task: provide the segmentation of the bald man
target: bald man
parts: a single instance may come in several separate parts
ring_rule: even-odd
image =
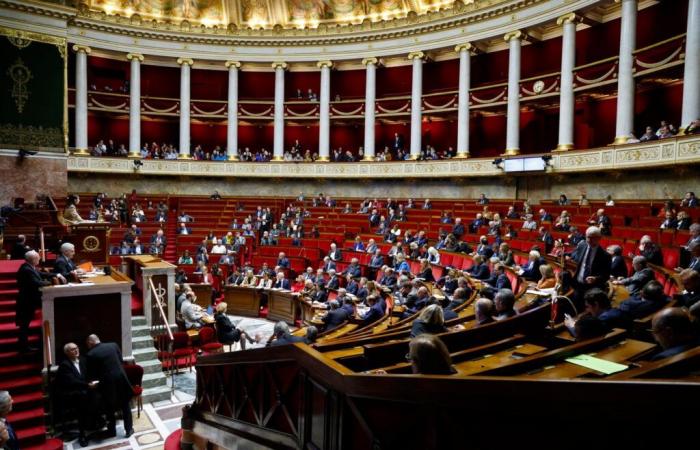
[[[651,360],[659,360],[673,356],[700,345],[697,333],[692,324],[689,314],[685,309],[676,307],[663,309],[656,314],[652,321],[652,334],[657,342],[662,347],[663,351],[653,356]]]

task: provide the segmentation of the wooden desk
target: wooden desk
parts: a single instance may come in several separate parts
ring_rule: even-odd
[[[86,284],[49,286],[42,289],[42,313],[44,321],[48,321],[50,329],[50,348],[44,348],[45,356],[49,353],[55,362],[57,355],[62,355],[62,346],[68,342],[74,342],[84,351],[87,335],[96,334],[105,342],[115,342],[119,344],[124,358],[131,358],[132,352],[131,319],[131,288],[134,282],[120,272],[113,270],[111,276],[103,275],[86,279]]]
[[[294,326],[297,310],[296,301],[292,292],[290,291],[274,290],[272,289],[267,291],[268,293],[268,320],[279,321],[283,321]]]
[[[527,343],[489,355],[485,355],[479,358],[456,363],[455,367],[461,375],[469,375],[497,367],[500,367],[520,357],[528,356],[546,351],[547,348],[530,343]]]
[[[629,360],[639,356],[655,348],[655,344],[630,339],[626,340],[597,352],[588,353],[595,357],[618,363],[624,364]],[[548,366],[536,372],[520,375],[524,378],[537,379],[567,379],[579,377],[591,374],[594,375],[601,375],[597,371],[565,361],[562,361],[554,365]]]
[[[109,261],[109,248],[110,228],[109,224],[103,223],[81,223],[70,226],[71,234],[65,239],[75,244],[75,252],[74,261],[79,262],[90,261],[95,265],[106,265]]]
[[[157,257],[149,255],[131,255],[123,258],[127,266],[127,273],[136,283],[136,287],[141,291],[140,295],[142,296],[144,314],[149,327],[153,324],[152,317],[158,317],[159,312],[156,303],[152,298],[152,293],[148,281],[150,277],[157,291],[162,294],[165,301],[163,306],[170,325],[175,326],[175,315],[176,309],[174,287],[176,266],[164,261]]]
[[[224,300],[227,304],[228,308],[228,313],[233,315],[251,317],[259,317],[260,301],[260,296],[258,290],[254,288],[230,285],[226,285],[224,288]]]
[[[211,304],[212,288],[212,284],[196,283],[188,283],[188,284],[195,294],[196,298],[196,304],[200,306],[206,310]]]

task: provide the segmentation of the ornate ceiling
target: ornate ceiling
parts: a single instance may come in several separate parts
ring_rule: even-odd
[[[452,7],[457,3],[464,4],[479,3],[479,0],[82,0],[83,6],[93,10],[130,17],[137,13],[142,19],[179,23],[185,20],[210,26],[223,26],[228,27],[232,24],[239,28],[272,28],[277,25],[287,28],[314,28],[323,23],[360,23],[366,20],[373,22],[405,17],[412,14],[420,15],[429,12]]]

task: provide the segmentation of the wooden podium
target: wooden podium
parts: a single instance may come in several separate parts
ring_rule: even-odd
[[[131,313],[131,288],[133,281],[120,272],[113,270],[111,275],[101,275],[85,279],[83,283],[42,287],[42,319],[49,324],[50,346],[44,348],[45,356],[51,355],[55,362],[58,354],[60,360],[63,354],[62,346],[68,342],[75,342],[84,352],[87,335],[97,334],[103,342],[116,342],[121,348],[123,358],[132,358]]]
[[[152,317],[157,317],[160,313],[157,308],[157,303],[154,301],[148,280],[150,278],[159,294],[162,294],[165,301],[163,305],[168,321],[168,325],[175,325],[175,310],[176,312],[174,285],[175,283],[175,272],[176,266],[164,261],[157,257],[148,255],[134,255],[123,257],[127,267],[127,273],[135,282],[137,287],[141,292],[143,303],[143,311],[148,325],[152,327],[153,323]]]
[[[95,265],[101,266],[107,265],[109,261],[109,246],[110,228],[108,224],[104,223],[97,223],[88,222],[70,226],[71,231],[70,235],[66,237],[66,240],[74,244],[76,253],[73,260],[77,262],[91,261]]]
[[[274,289],[267,290],[269,296],[268,303],[268,320],[279,321],[283,321],[294,326],[296,316],[297,304],[295,296],[291,291]]]
[[[224,288],[224,300],[227,304],[228,308],[228,313],[233,315],[251,317],[258,317],[260,308],[260,292],[256,288],[227,285]]]

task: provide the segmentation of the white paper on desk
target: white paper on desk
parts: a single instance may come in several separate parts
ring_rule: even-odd
[[[81,274],[81,278],[93,278],[98,276],[98,274],[94,273],[86,273],[82,275]]]
[[[544,297],[548,297],[552,296],[552,294],[556,293],[556,289],[546,289],[542,290],[532,289],[527,289],[526,293]]]
[[[68,283],[67,286],[90,286],[96,284],[92,282],[83,282],[81,283]]]

